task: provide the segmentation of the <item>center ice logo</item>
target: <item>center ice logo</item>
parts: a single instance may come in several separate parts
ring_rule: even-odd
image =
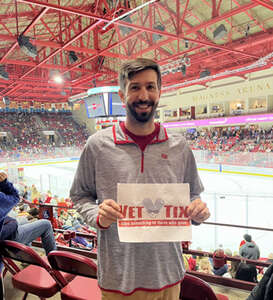
[[[155,203],[153,204],[152,200],[149,198],[145,198],[142,202],[142,203],[148,214],[152,215],[156,215],[159,214],[160,211],[164,205],[164,201],[161,199],[156,199]]]

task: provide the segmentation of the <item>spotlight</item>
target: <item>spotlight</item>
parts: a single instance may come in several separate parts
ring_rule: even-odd
[[[37,54],[37,49],[29,40],[30,38],[23,35],[20,35],[18,38],[18,43],[22,51],[27,55],[33,58],[35,58],[36,57],[38,53]]]
[[[213,32],[213,35],[214,39],[220,39],[226,36],[227,32],[227,30],[225,26],[223,25],[225,24],[223,24],[219,25]]]
[[[249,33],[250,29],[250,25],[248,23],[245,31],[245,37],[247,37]]]
[[[71,64],[72,64],[78,60],[78,58],[75,52],[76,51],[69,51],[69,53],[68,57]]]
[[[189,67],[191,65],[191,61],[190,57],[189,57],[186,55],[184,55],[181,59],[182,64],[186,65],[186,67]]]
[[[181,71],[183,76],[186,76],[186,70],[187,68],[185,64],[184,63],[181,67]]]
[[[53,80],[57,83],[62,83],[63,81],[63,79],[61,75],[60,74],[56,74],[55,76],[54,74]]]
[[[154,26],[154,29],[158,30],[163,31],[165,30],[165,26],[162,24],[160,23]],[[154,42],[158,40],[161,39],[162,35],[158,34],[152,34],[153,43]]]
[[[3,65],[0,65],[0,78],[4,79],[5,80],[9,80],[9,76],[7,72],[6,73],[5,69]]]

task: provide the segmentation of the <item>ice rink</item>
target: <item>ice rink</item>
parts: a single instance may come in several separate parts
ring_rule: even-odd
[[[273,228],[273,178],[269,177],[221,173],[210,171],[199,171],[201,179],[205,188],[202,198],[207,202],[211,212],[211,216],[208,221],[212,222],[261,227]],[[272,247],[273,243],[273,232],[257,230],[250,230],[209,225],[204,225],[200,226],[193,226],[193,240],[192,249],[199,247],[205,250],[209,251],[214,249],[220,245],[233,251],[238,252],[240,242],[244,233],[248,232],[260,247],[262,256],[266,256],[273,251]],[[68,197],[69,191],[77,165],[77,161],[45,165],[40,165],[24,166],[24,177],[27,184],[35,184],[40,191],[44,192],[48,190],[60,197]],[[239,172],[241,167],[237,167]],[[259,173],[259,168],[256,172]]]

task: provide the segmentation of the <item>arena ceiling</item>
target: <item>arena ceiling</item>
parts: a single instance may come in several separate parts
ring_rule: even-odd
[[[5,76],[0,74],[0,97],[7,96],[13,101],[66,102],[70,96],[84,92],[93,86],[117,85],[117,73],[120,63],[130,58],[143,57],[155,59],[161,66],[163,74],[163,86],[165,91],[197,84],[206,86],[209,81],[237,76],[245,78],[249,72],[259,71],[272,68],[273,64],[273,0],[162,0],[158,1],[124,0],[0,0],[0,67]],[[29,56],[18,43],[18,37],[29,37],[29,43],[38,49],[36,55]],[[57,74],[62,75],[64,79],[63,83],[56,83],[53,78]]]

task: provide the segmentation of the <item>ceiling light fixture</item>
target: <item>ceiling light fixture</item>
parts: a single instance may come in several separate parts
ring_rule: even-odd
[[[28,37],[23,35],[19,35],[18,39],[18,43],[22,51],[27,55],[33,58],[34,58],[38,55],[36,46],[34,46],[29,40],[31,39]]]
[[[159,30],[163,32],[165,30],[165,26],[163,24],[159,23],[157,24],[153,27],[153,28],[157,30]],[[157,41],[157,40],[161,39],[162,35],[153,33],[152,36],[153,42]]]
[[[209,76],[207,76],[205,80],[209,80],[211,79],[214,80],[219,77],[235,75],[235,77],[237,73],[240,73],[245,71],[249,71],[253,69],[265,66],[269,63],[272,63],[269,61],[273,56],[273,52],[272,52],[267,55],[259,59],[259,60],[252,64],[244,67],[232,70],[227,70],[223,72]],[[163,87],[162,90],[167,90],[173,88],[180,88],[184,86],[193,84],[197,84],[200,82],[204,81],[204,79],[202,78],[198,78],[193,80],[187,81],[169,86]]]
[[[63,77],[59,74],[55,74],[57,75],[54,75],[53,79],[55,82],[61,84],[59,83],[63,83]]]
[[[69,51],[69,53],[68,57],[71,64],[72,64],[78,60],[78,58],[75,52],[76,51]]]
[[[225,26],[223,25],[225,24],[223,24],[219,25],[213,32],[213,35],[214,39],[221,39],[227,35],[227,30]]]

